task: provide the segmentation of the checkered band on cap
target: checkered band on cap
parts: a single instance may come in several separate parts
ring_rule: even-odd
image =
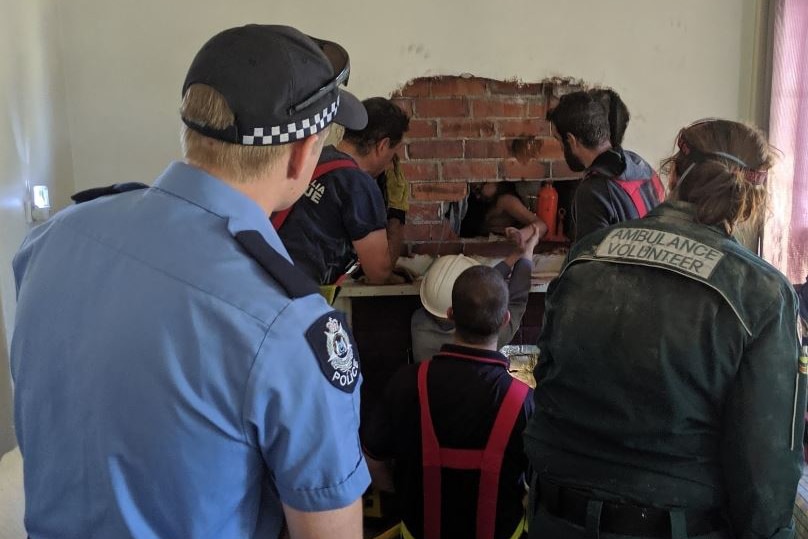
[[[336,101],[311,118],[307,118],[280,126],[254,128],[252,134],[242,136],[241,145],[274,145],[283,144],[303,139],[322,130],[333,121],[339,106],[339,96]]]

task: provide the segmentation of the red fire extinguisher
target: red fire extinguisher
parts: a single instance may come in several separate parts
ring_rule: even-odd
[[[537,216],[548,226],[547,238],[555,238],[556,232],[558,201],[558,194],[556,190],[552,185],[552,182],[544,182],[541,188],[538,192],[536,211]]]

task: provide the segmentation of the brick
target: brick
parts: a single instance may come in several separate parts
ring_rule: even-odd
[[[422,118],[468,117],[469,107],[466,98],[444,98],[438,99],[420,98],[415,100],[414,105],[414,116]]]
[[[497,162],[493,160],[463,160],[459,161],[446,161],[442,164],[443,172],[443,179],[448,180],[469,180],[473,179],[480,180],[494,180],[498,178],[498,171]]]
[[[521,119],[519,120],[502,120],[498,121],[498,127],[500,136],[511,137],[540,136],[550,136],[550,125],[546,120],[532,119]]]
[[[475,96],[481,96],[486,95],[487,89],[486,80],[474,77],[469,78],[461,77],[440,77],[433,80],[431,86],[431,97],[438,97]]]
[[[457,201],[463,199],[467,193],[467,184],[464,182],[432,182],[428,183],[416,183],[411,186],[411,198],[415,201]]]
[[[470,100],[471,106],[471,115],[475,118],[494,118],[498,117],[513,118],[524,118],[528,113],[529,108],[526,100],[522,99],[514,99],[490,98],[488,99],[476,99]]]
[[[547,137],[541,140],[543,140],[542,146],[539,153],[539,157],[544,160],[558,160],[564,158],[563,148],[560,141],[552,137]]]
[[[495,133],[495,124],[493,121],[484,119],[480,120],[470,119],[442,119],[439,121],[441,137],[492,137]]]
[[[396,92],[396,95],[407,97],[426,97],[430,96],[431,78],[417,78],[408,82]]]
[[[407,115],[411,117],[413,113],[413,108],[412,99],[402,98],[394,98],[390,100],[402,109]]]
[[[431,225],[427,223],[426,224],[406,223],[403,227],[402,231],[404,241],[425,241],[430,239],[430,229]]]
[[[510,254],[514,249],[514,244],[507,240],[503,237],[501,241],[468,241],[464,243],[464,249],[463,253],[467,256],[504,257]]]
[[[463,251],[463,243],[456,241],[449,242],[439,242],[417,243],[411,245],[410,252],[414,255],[418,254],[436,256],[442,256],[452,254],[461,254]]]
[[[433,120],[411,119],[409,123],[409,128],[405,135],[406,139],[429,138],[435,138],[437,135],[437,121]]]
[[[547,177],[547,172],[543,163],[535,160],[531,160],[524,164],[514,159],[509,159],[502,162],[500,166],[500,177],[504,179],[539,179]]]
[[[555,160],[550,163],[551,167],[551,172],[550,177],[554,179],[559,178],[580,178],[582,174],[581,172],[575,172],[570,169],[565,161],[563,160]]]
[[[532,99],[528,101],[528,116],[532,118],[546,119],[547,110],[548,110],[546,99],[542,98],[540,99]]]
[[[458,240],[458,236],[453,230],[449,222],[445,221],[439,224],[430,224],[430,239],[434,241]]]
[[[488,141],[482,140],[467,140],[465,143],[465,158],[477,158],[481,159],[492,158],[503,158],[509,156],[509,141],[499,140]]]
[[[401,163],[401,168],[405,178],[409,181],[421,181],[430,180],[434,181],[439,179],[439,173],[437,164],[429,162],[416,162],[409,161]]]
[[[528,161],[538,159],[540,155],[540,151],[544,141],[544,139],[532,137],[519,137],[509,142],[509,153],[521,163],[527,163]]]
[[[412,142],[407,145],[408,155],[410,159],[415,159],[456,158],[463,157],[463,142],[459,140],[455,141],[451,141],[431,140],[432,141],[422,141]]]
[[[438,201],[434,203],[416,203],[410,205],[406,218],[408,223],[436,222],[442,220],[441,209],[441,205]]]
[[[489,81],[488,87],[491,94],[494,95],[517,95],[534,96],[543,95],[543,87],[542,83],[526,83],[519,81]]]

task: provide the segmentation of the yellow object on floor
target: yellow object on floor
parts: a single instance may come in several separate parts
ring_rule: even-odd
[[[376,536],[372,539],[399,539],[401,536],[401,526],[398,524]]]

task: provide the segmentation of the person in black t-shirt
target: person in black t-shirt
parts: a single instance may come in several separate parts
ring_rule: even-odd
[[[408,128],[409,120],[405,113],[391,101],[384,98],[371,98],[363,102],[368,112],[368,126],[360,131],[346,130],[343,140],[336,147],[328,146],[323,150],[318,166],[334,162],[335,168],[319,177],[314,178],[303,197],[294,205],[278,233],[296,265],[323,286],[334,284],[358,260],[369,284],[390,284],[403,282],[404,278],[394,273],[387,236],[387,212],[382,194],[374,178],[382,174],[392,161],[400,147],[403,136]]]

